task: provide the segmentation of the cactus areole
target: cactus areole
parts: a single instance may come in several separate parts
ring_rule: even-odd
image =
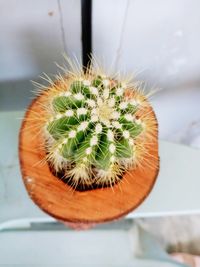
[[[49,171],[56,180],[67,188],[71,188],[71,192],[86,192],[98,190],[110,190],[111,195],[115,194],[115,187],[119,187],[123,185],[130,186],[126,181],[125,174],[132,174],[138,170],[142,173],[145,169],[150,168],[155,169],[154,180],[157,175],[158,169],[157,130],[157,122],[153,111],[146,96],[142,93],[141,87],[141,83],[128,80],[115,75],[111,76],[107,75],[98,69],[91,67],[86,72],[80,71],[66,71],[64,75],[58,75],[56,81],[52,81],[49,77],[44,78],[50,82],[47,86],[43,86],[39,95],[26,114],[21,131],[21,147],[23,151],[23,139],[27,133],[37,140],[37,151],[32,151],[40,155],[38,162],[33,162],[35,171],[43,165],[46,165]],[[25,180],[26,186],[28,179],[32,174],[25,175],[22,167],[22,173],[26,176]],[[23,159],[20,153],[21,164],[29,158]],[[50,180],[48,185],[50,190],[52,190]],[[147,185],[149,181],[149,177],[146,177]],[[155,181],[151,180],[151,187]],[[34,110],[34,105],[38,106]],[[133,174],[133,179],[137,179]],[[25,132],[23,127],[27,128]],[[69,194],[67,190],[65,194]]]

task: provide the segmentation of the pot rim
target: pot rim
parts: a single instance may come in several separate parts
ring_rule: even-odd
[[[40,108],[38,104],[43,96],[43,93],[35,98],[29,106],[26,112],[20,129],[19,138],[19,155],[20,167],[24,184],[31,199],[45,212],[58,220],[75,223],[100,223],[115,220],[126,215],[135,209],[144,201],[151,191],[157,178],[160,163],[158,153],[158,132],[156,135],[153,145],[149,146],[149,150],[154,156],[145,160],[145,162],[150,159],[154,164],[154,169],[146,164],[145,168],[141,170],[139,167],[124,173],[122,180],[111,188],[112,187],[93,189],[86,191],[72,191],[71,187],[66,184],[51,173],[47,162],[42,165],[38,164],[36,169],[34,165],[38,162],[34,161],[37,159],[41,161],[46,149],[38,149],[38,138],[31,141],[31,134],[33,131],[30,127],[31,120],[28,120],[33,110]],[[154,118],[157,124],[156,116],[153,111]],[[31,178],[33,182],[29,182]],[[48,184],[50,180],[51,185]]]

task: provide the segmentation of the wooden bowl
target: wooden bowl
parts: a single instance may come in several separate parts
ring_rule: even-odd
[[[40,104],[43,100],[43,94],[34,100],[27,111],[20,131],[19,150],[19,154],[21,169],[23,180],[29,195],[36,204],[44,211],[55,218],[64,222],[77,223],[101,223],[117,219],[127,214],[132,211],[141,204],[150,192],[155,182],[159,168],[158,143],[157,137],[158,135],[156,129],[155,137],[151,143],[147,144],[145,148],[147,151],[145,158],[142,163],[144,168],[137,168],[125,173],[121,181],[112,188],[111,187],[90,190],[82,192],[76,191],[53,175],[50,170],[48,163],[44,161],[45,153],[43,137],[40,133],[40,126],[34,124],[34,118],[35,114],[42,115],[42,109]],[[156,120],[154,113],[152,117]],[[150,106],[147,108],[152,110]]]

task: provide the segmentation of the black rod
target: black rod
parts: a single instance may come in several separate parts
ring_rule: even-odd
[[[83,67],[85,68],[89,65],[90,61],[90,57],[92,52],[92,0],[81,0],[81,13],[82,31],[82,57]]]

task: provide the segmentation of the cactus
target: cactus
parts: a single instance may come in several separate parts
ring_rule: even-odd
[[[145,152],[145,142],[149,141],[153,136],[154,130],[156,126],[152,123],[152,112],[146,112],[146,107],[149,106],[146,96],[143,95],[138,85],[112,76],[108,76],[104,74],[98,69],[91,67],[85,72],[81,71],[69,71],[63,76],[59,75],[56,82],[51,81],[51,85],[42,93],[47,95],[44,109],[46,115],[43,130],[47,155],[46,159],[56,173],[63,172],[63,179],[69,179],[73,187],[81,185],[91,186],[95,184],[101,186],[111,186],[119,181],[123,173],[139,165],[142,166],[142,156]]]

